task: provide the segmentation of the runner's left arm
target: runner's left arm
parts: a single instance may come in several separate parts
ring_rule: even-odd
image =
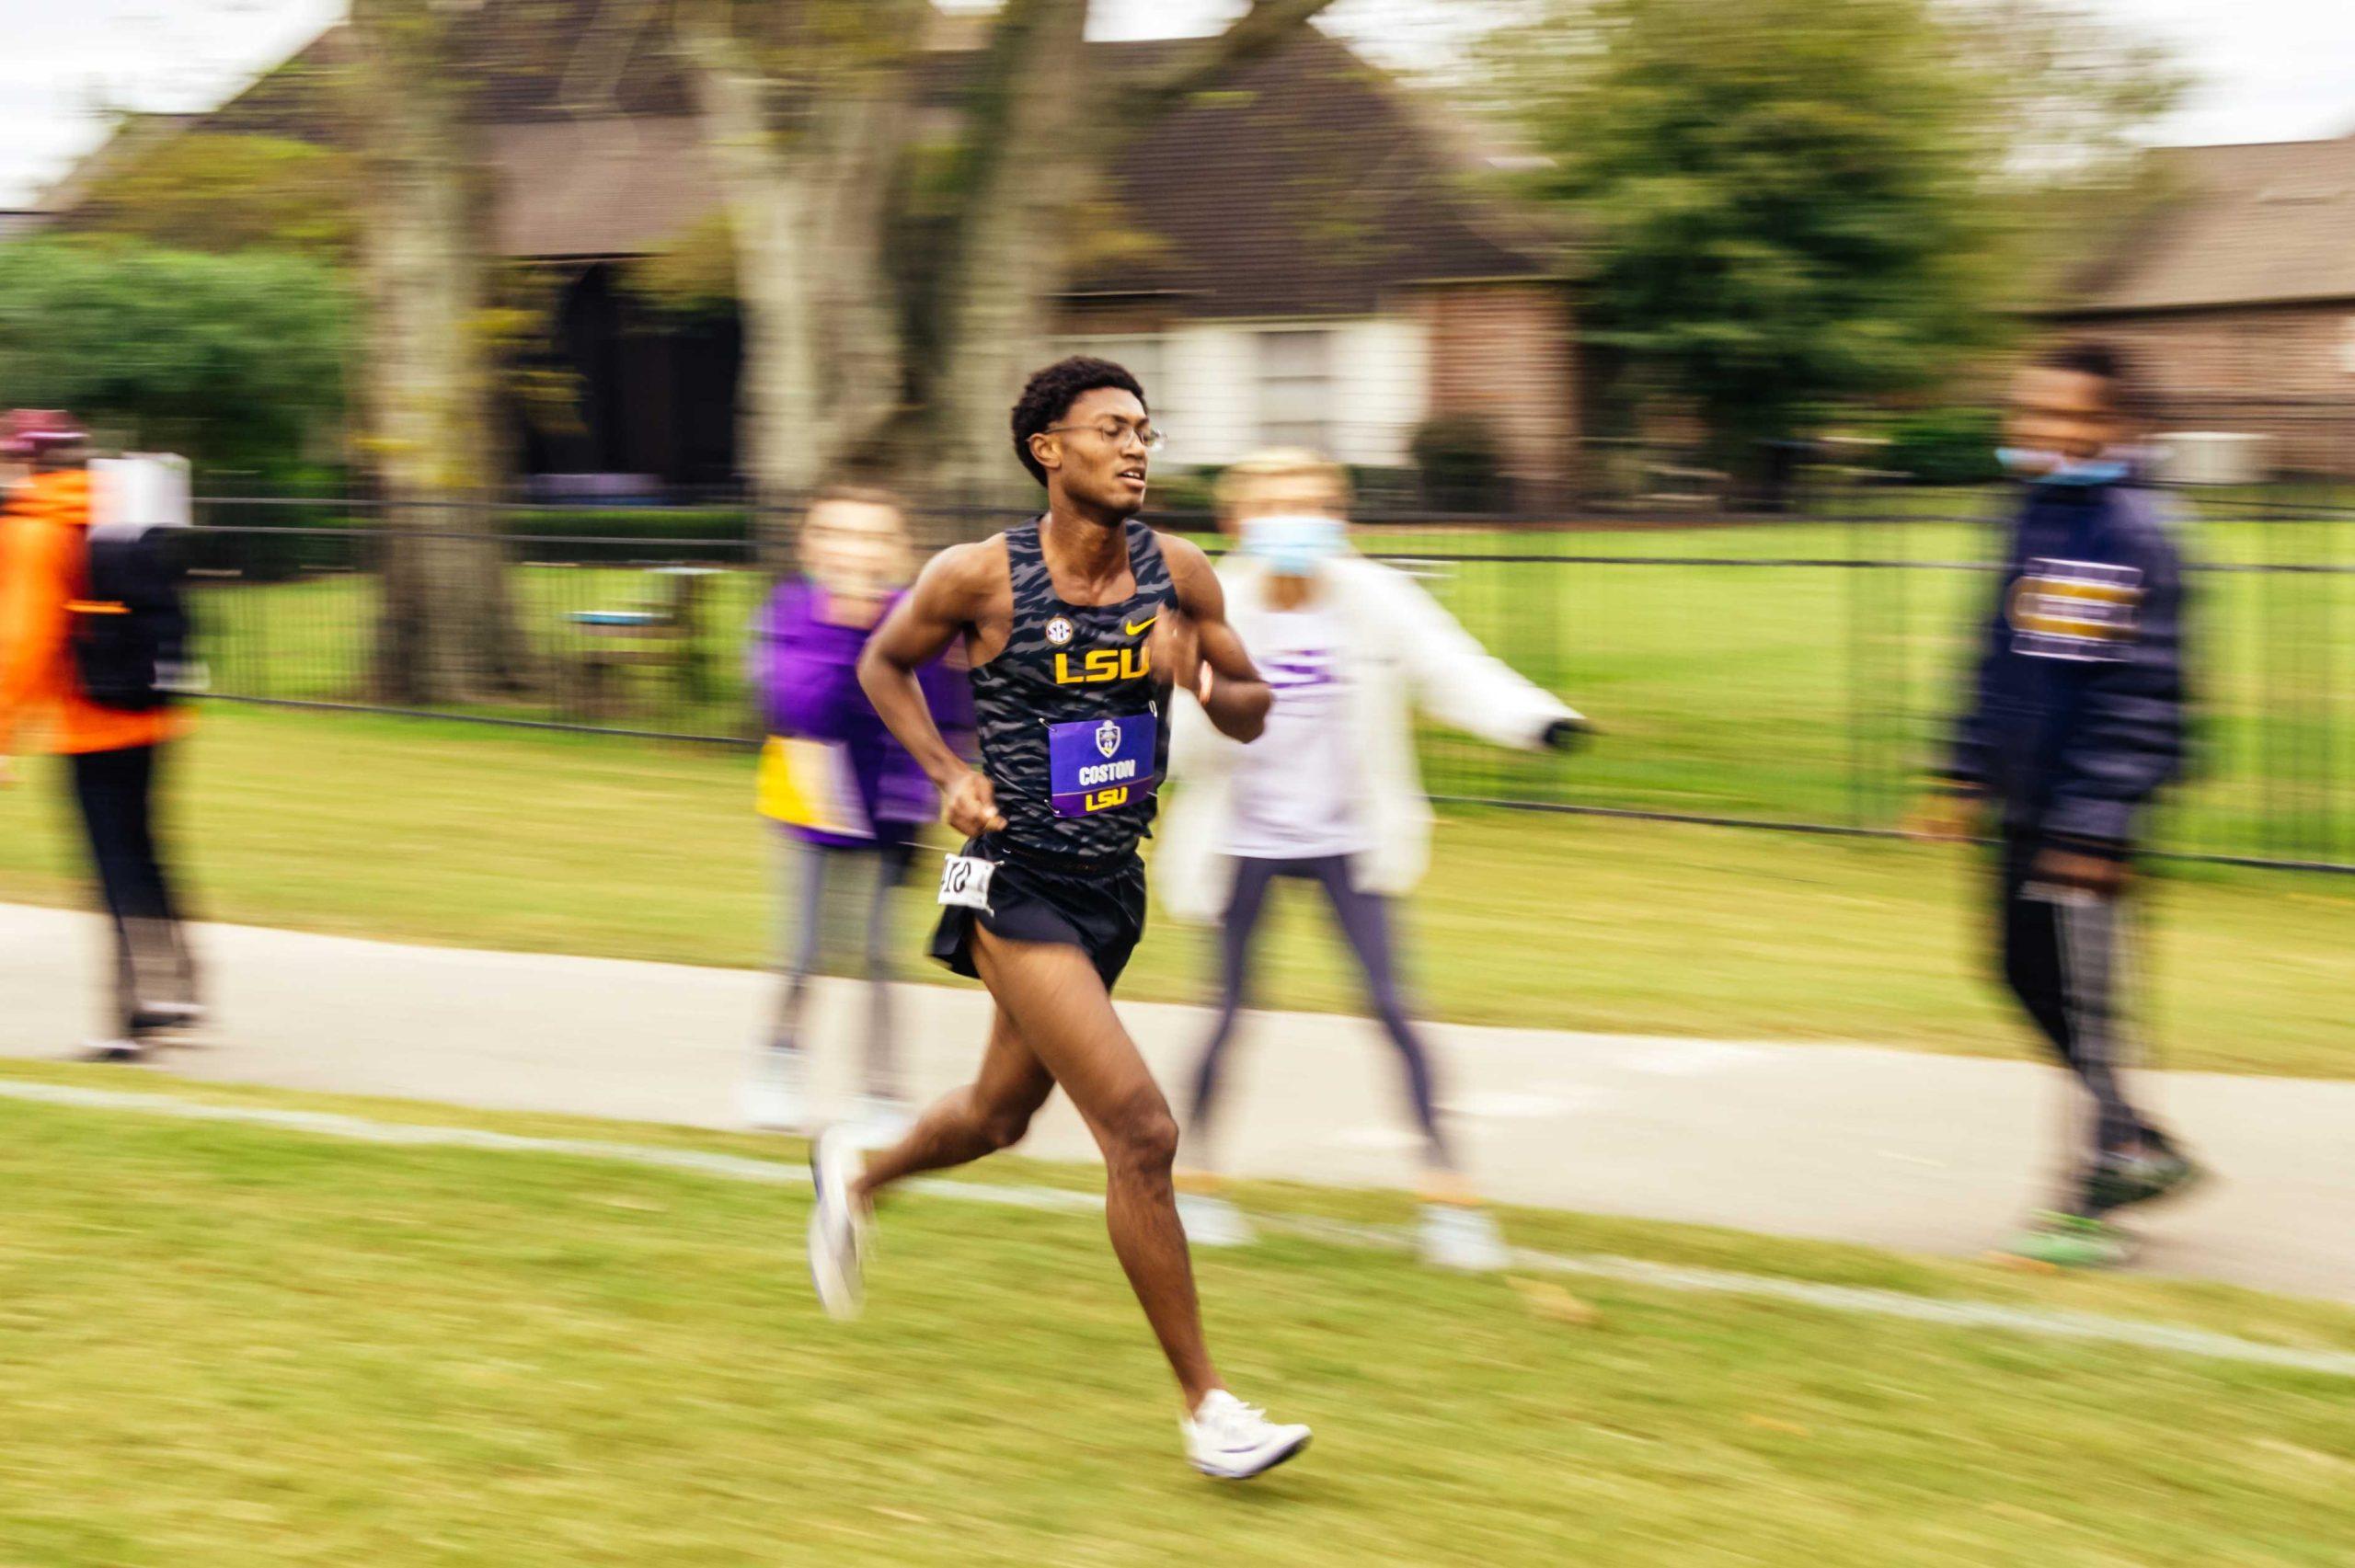
[[[1226,621],[1223,587],[1202,551],[1191,542],[1164,535],[1162,543],[1176,594],[1175,615],[1166,613],[1155,642],[1155,661],[1176,685],[1194,692],[1214,727],[1231,738],[1249,743],[1263,732],[1273,693],[1257,670],[1235,629]]]

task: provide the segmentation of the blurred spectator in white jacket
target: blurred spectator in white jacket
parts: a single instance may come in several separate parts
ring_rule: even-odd
[[[1587,727],[1579,714],[1488,654],[1409,576],[1356,555],[1348,543],[1349,481],[1341,467],[1312,452],[1283,449],[1246,460],[1222,476],[1218,498],[1221,524],[1235,543],[1219,569],[1231,622],[1277,696],[1264,736],[1247,747],[1219,735],[1195,704],[1179,703],[1173,722],[1169,797],[1156,851],[1154,883],[1173,916],[1219,925],[1219,1014],[1192,1081],[1180,1179],[1189,1236],[1199,1244],[1237,1244],[1251,1239],[1244,1216],[1216,1194],[1212,1124],[1226,1052],[1247,999],[1255,938],[1271,884],[1281,878],[1305,880],[1319,887],[1364,975],[1371,1009],[1398,1053],[1425,1156],[1423,1253],[1431,1263],[1470,1270],[1502,1267],[1506,1251],[1440,1120],[1431,1059],[1399,991],[1389,901],[1412,892],[1427,867],[1432,814],[1422,786],[1412,738],[1415,711],[1498,745],[1533,750],[1572,746]]]

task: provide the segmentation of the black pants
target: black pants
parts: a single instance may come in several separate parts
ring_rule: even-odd
[[[194,1003],[196,973],[180,928],[178,909],[154,831],[153,801],[159,748],[149,746],[78,754],[69,758],[75,796],[115,939],[116,960],[111,1000],[124,1038],[136,1039],[167,1021],[155,1013],[155,1006]]]
[[[2033,834],[2008,833],[2001,858],[2001,964],[2005,982],[2059,1057],[2093,1099],[2092,1136],[2095,1150],[2128,1149],[2143,1140],[2164,1140],[2126,1098],[2122,1082],[2125,1028],[2120,997],[2121,973],[2129,943],[2121,899],[2037,885],[2030,871],[2041,843]]]

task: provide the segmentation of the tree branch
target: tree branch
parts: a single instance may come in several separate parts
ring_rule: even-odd
[[[1116,119],[1132,127],[1150,122],[1226,77],[1232,71],[1281,47],[1334,0],[1255,0],[1249,10],[1220,35],[1191,50],[1172,68],[1118,88],[1109,110]]]

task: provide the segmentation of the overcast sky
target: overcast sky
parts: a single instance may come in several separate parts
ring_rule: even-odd
[[[177,111],[209,107],[252,74],[281,59],[341,12],[341,0],[0,0],[0,205],[21,204],[102,133],[109,107]],[[2079,0],[2117,23],[2168,40],[2201,80],[2184,106],[2157,129],[2156,139],[2170,142],[2231,142],[2321,137],[2355,132],[2355,0]],[[1338,0],[1332,23],[1380,58],[1407,61],[1442,42],[1450,30],[1442,17],[1471,9],[1422,0]],[[1103,37],[1144,37],[1210,29],[1242,8],[1239,0],[1096,0]],[[986,7],[989,0],[950,0]]]

